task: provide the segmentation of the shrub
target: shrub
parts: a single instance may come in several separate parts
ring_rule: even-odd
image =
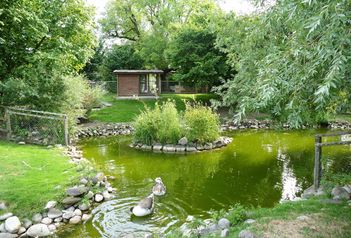
[[[236,225],[246,220],[247,218],[246,210],[245,209],[242,205],[238,204],[237,204],[233,206],[228,210],[227,220],[228,219],[232,225]]]
[[[215,140],[219,137],[219,117],[211,108],[197,104],[192,105],[188,103],[186,106],[186,109],[184,113],[185,133],[186,136],[189,141],[204,143],[207,142],[211,142]]]
[[[103,90],[100,88],[91,88],[87,80],[83,76],[77,75],[79,76],[68,76],[64,77],[63,81],[65,89],[64,92],[64,100],[61,106],[61,112],[67,114],[69,119],[69,123],[70,133],[73,134],[75,130],[77,122],[79,117],[84,117],[87,111],[98,105],[100,99],[103,94]]]
[[[135,130],[134,135],[134,141],[139,142],[150,145],[155,142],[159,142],[163,144],[172,143],[177,143],[181,136],[181,131],[180,120],[178,112],[173,101],[168,101],[160,105],[156,104],[154,109],[151,109],[145,106],[145,109],[136,119],[134,123]]]

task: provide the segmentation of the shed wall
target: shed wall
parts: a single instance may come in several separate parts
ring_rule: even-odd
[[[118,92],[117,90],[118,96],[128,96],[139,95],[139,75],[119,75],[117,76],[118,86]]]

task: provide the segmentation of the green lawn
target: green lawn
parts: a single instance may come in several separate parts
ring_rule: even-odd
[[[92,121],[107,122],[131,122],[140,111],[144,109],[145,105],[151,107],[155,105],[156,101],[160,103],[170,99],[175,101],[178,110],[184,110],[185,106],[184,101],[197,101],[208,104],[211,99],[215,98],[215,95],[209,94],[162,94],[158,100],[154,99],[133,100],[125,99],[121,100],[117,100],[115,94],[108,94],[104,96],[103,101],[111,103],[112,105],[111,107],[107,107],[103,109],[91,112],[88,118]]]
[[[47,201],[54,199],[54,201],[64,195],[65,188],[77,175],[74,165],[68,162],[68,157],[64,156],[61,150],[56,148],[49,149],[45,147],[26,145],[19,145],[8,142],[0,141],[0,200],[6,201],[9,206],[10,211],[19,216],[28,216],[43,209]]]

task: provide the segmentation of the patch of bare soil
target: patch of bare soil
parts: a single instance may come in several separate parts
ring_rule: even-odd
[[[321,214],[311,214],[307,216],[303,216],[303,219],[296,218],[295,220],[273,220],[268,223],[263,225],[259,228],[262,232],[262,237],[269,238],[294,238],[317,237],[319,238],[324,237],[343,237],[343,229],[350,225],[350,224],[339,222],[341,221],[332,220],[326,221]]]

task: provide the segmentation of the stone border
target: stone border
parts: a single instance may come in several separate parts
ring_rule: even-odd
[[[122,135],[130,135],[134,130],[134,128],[128,123],[106,123],[104,124],[100,123],[98,124],[94,124],[82,127],[77,131],[75,135],[76,139],[82,138],[97,137],[103,136]]]
[[[222,137],[224,136],[220,137],[216,140],[210,143],[201,144],[189,143],[188,142],[186,138],[186,137],[181,138],[178,143],[179,144],[169,144],[163,145],[159,143],[156,143],[152,145],[147,145],[140,143],[134,143],[130,144],[130,147],[133,148],[141,150],[157,152],[170,153],[183,153],[207,151],[217,149],[226,146],[231,143],[233,139],[229,137]]]
[[[60,203],[65,208],[60,210],[57,206],[58,202],[54,201],[49,201],[44,208],[42,213],[35,214],[31,219],[26,218],[21,221],[17,216],[9,212],[0,216],[0,238],[34,237],[44,237],[52,235],[61,227],[66,224],[70,224],[74,225],[86,222],[92,218],[91,211],[94,207],[96,205],[114,198],[116,190],[111,185],[104,174],[100,172],[93,176],[83,176],[77,185],[66,189],[66,196]],[[82,162],[89,163],[86,159],[82,157],[82,151],[78,150],[75,146],[68,146],[66,149],[65,154],[70,157],[70,162],[78,165],[82,163]],[[7,210],[6,205],[4,202],[0,202],[0,210]],[[111,175],[108,179],[114,179]]]

